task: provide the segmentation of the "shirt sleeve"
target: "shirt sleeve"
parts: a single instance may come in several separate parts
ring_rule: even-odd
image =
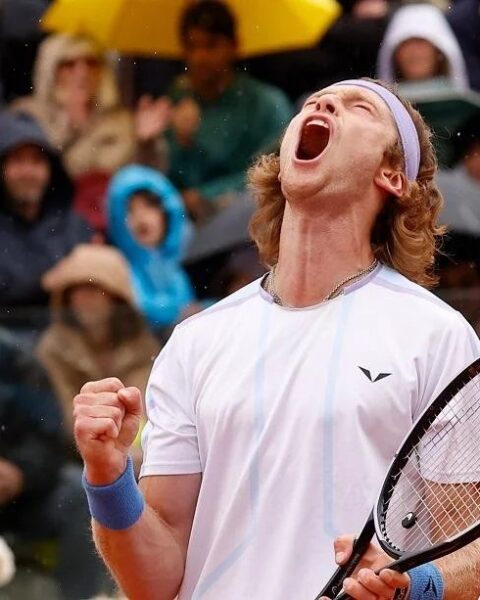
[[[475,414],[478,382],[474,381],[460,390],[438,417],[424,436],[418,450],[419,465],[422,476],[428,480],[443,484],[476,483],[480,480],[480,474],[476,460],[475,444],[469,443],[477,437],[476,428],[476,418],[472,422],[471,415]],[[480,344],[476,334],[464,318],[457,314],[453,326],[446,328],[440,344],[435,350],[435,360],[430,370],[426,388],[421,406],[422,410],[433,402],[442,391],[459,373],[480,356]],[[414,418],[420,417],[420,412]]]
[[[424,382],[419,391],[418,401],[414,409],[413,420],[417,420],[425,408],[430,405],[449,383],[462,371],[475,360],[480,357],[480,341],[472,328],[459,312],[451,312],[451,317],[444,325],[438,340],[431,345],[430,354],[425,364]]]
[[[186,474],[202,472],[198,446],[196,419],[190,389],[190,383],[186,375],[181,345],[181,335],[177,327],[156,361],[148,383],[146,395],[146,407],[148,420],[142,434],[142,443],[144,458],[140,476]]]

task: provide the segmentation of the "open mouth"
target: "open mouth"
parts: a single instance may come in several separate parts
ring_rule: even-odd
[[[297,158],[304,161],[310,161],[319,157],[327,147],[330,137],[330,128],[327,122],[320,118],[312,118],[305,123],[302,130],[296,154]]]

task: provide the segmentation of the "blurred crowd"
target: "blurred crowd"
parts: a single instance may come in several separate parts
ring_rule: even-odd
[[[19,566],[45,575],[46,581],[16,578],[0,591],[0,598],[86,599],[113,588],[89,542],[88,512],[81,486],[81,468],[72,441],[72,399],[86,381],[112,376],[144,390],[152,363],[175,324],[260,276],[265,270],[248,238],[248,221],[255,208],[246,186],[246,170],[258,154],[275,152],[286,124],[309,93],[340,79],[369,76],[393,83],[418,106],[433,129],[440,162],[439,184],[446,201],[442,219],[450,228],[438,264],[442,284],[437,292],[463,312],[480,331],[480,0],[456,0],[417,4],[379,0],[342,0],[342,15],[315,47],[240,60],[235,15],[219,0],[199,0],[186,9],[177,32],[183,48],[183,61],[126,58],[102,51],[93,40],[61,34],[42,36],[37,23],[48,0],[1,0],[0,5],[0,67],[2,106],[0,119],[0,533],[12,548]],[[139,442],[132,456],[137,469],[142,459]]]

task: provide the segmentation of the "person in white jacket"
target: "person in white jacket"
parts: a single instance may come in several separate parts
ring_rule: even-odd
[[[469,87],[468,78],[464,59],[459,44],[444,15],[440,9],[430,4],[403,5],[394,15],[388,27],[378,56],[377,67],[377,76],[387,82],[409,82],[440,78],[456,89],[464,89]]]

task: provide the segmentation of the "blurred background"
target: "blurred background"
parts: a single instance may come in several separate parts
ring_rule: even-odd
[[[369,76],[397,84],[401,93],[412,101],[432,128],[440,166],[438,182],[446,203],[440,220],[449,228],[436,266],[441,284],[434,292],[463,313],[478,333],[480,323],[480,0],[459,0],[416,3],[388,0],[8,0],[0,0],[0,575],[0,599],[85,599],[116,592],[92,548],[87,505],[81,486],[81,466],[72,441],[72,399],[86,381],[113,375],[144,390],[152,362],[176,324],[265,273],[247,233],[254,203],[246,185],[246,171],[259,154],[277,151],[282,131],[308,94],[340,79]],[[132,454],[138,470],[142,458],[139,442]]]

